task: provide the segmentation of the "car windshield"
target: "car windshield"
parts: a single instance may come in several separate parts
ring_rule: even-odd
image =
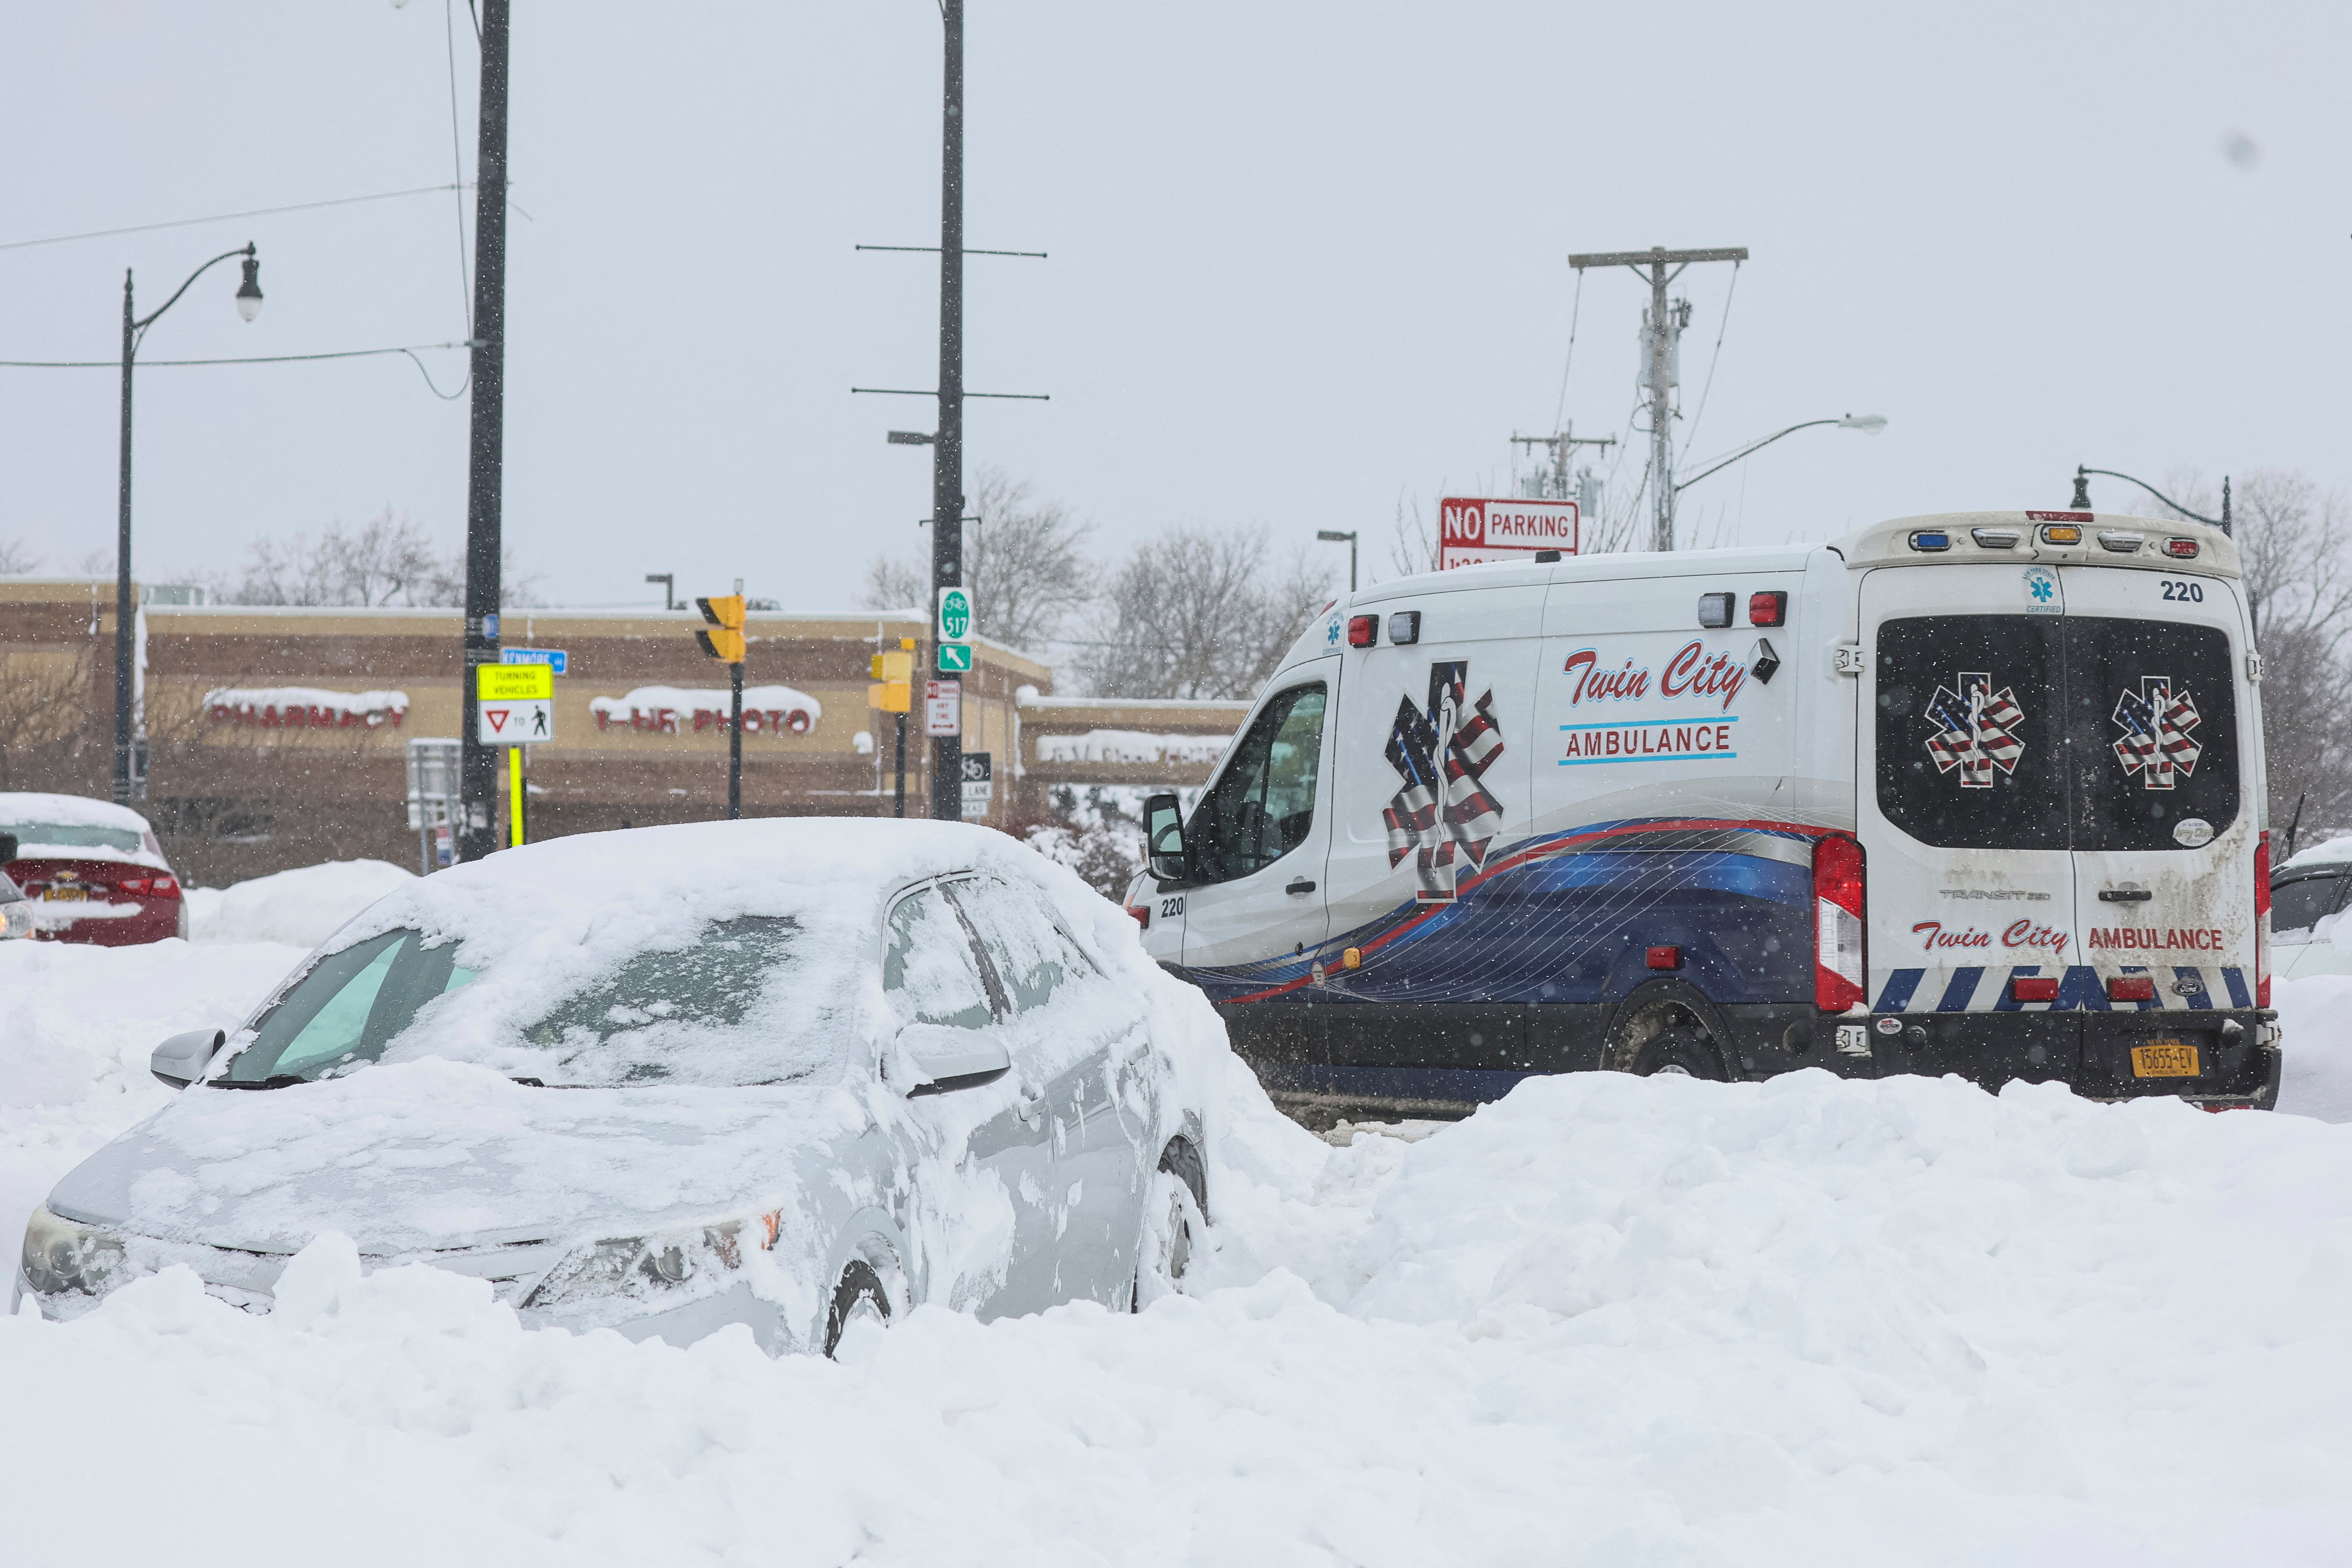
[[[823,1026],[822,1009],[796,1005],[798,921],[752,916],[709,922],[683,947],[644,950],[520,1022],[467,1016],[468,990],[485,974],[463,964],[461,946],[411,929],[386,932],[322,958],[261,1017],[252,1044],[232,1058],[217,1081],[231,1087],[275,1086],[344,1076],[374,1063],[452,1054],[495,1068],[520,1081],[551,1087],[670,1085],[739,1086],[803,1079],[831,1061],[834,1030]],[[461,1050],[436,1049],[443,1033],[467,1042]]]
[[[0,834],[13,835],[23,847],[92,847],[135,853],[142,849],[142,834],[136,830],[105,826],[35,823],[0,823]]]
[[[2346,885],[2339,867],[2321,870],[2289,874],[2274,879],[2272,888],[2272,922],[2274,941],[2308,935],[2320,920],[2334,912]]]

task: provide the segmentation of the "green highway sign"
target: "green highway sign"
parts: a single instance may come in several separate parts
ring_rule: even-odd
[[[972,668],[972,647],[968,644],[942,642],[938,645],[938,668],[942,672],[970,671]]]
[[[961,587],[945,587],[939,591],[936,627],[937,641],[943,645],[968,643],[971,637],[973,617],[971,605],[968,591]]]

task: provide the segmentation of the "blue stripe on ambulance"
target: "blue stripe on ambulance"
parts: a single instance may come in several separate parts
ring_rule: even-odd
[[[2105,975],[2092,966],[2069,966],[2062,972],[2059,996],[2053,1003],[2020,1003],[2011,996],[2009,983],[2012,978],[2042,976],[2041,965],[2019,965],[2002,969],[1963,967],[1950,971],[1934,1011],[1945,1013],[1987,1010],[1997,1012],[2037,1011],[2211,1010],[2216,1006],[2205,973],[2196,966],[2174,966],[2170,986],[2158,980],[2156,998],[2124,1004],[2112,1003],[2105,993]],[[1893,969],[1871,1011],[1881,1015],[1910,1011],[1927,972],[1924,967]],[[2233,1008],[2243,1009],[2253,1005],[2242,969],[2229,965],[2219,972]],[[2151,973],[2146,966],[2125,965],[2116,972],[2123,974]],[[1990,995],[1986,994],[1987,976],[1991,976]]]

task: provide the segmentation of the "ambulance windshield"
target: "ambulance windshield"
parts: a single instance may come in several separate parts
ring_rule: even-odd
[[[2201,843],[2229,827],[2238,809],[2234,685],[2227,635],[2219,628],[2101,617],[1989,615],[1907,617],[1883,624],[1877,644],[1876,775],[1880,809],[1889,821],[1923,842],[1947,847],[2106,850],[2168,849]],[[2211,834],[2175,830],[2189,819],[2202,819]]]

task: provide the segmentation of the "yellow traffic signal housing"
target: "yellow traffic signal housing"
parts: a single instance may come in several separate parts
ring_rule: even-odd
[[[872,656],[869,666],[871,679],[876,680],[892,682],[910,682],[913,669],[913,656],[909,653],[883,653]]]
[[[746,601],[741,595],[698,597],[696,605],[713,630],[697,629],[697,642],[708,656],[734,665],[744,661],[747,643],[742,630],[746,618]]]
[[[885,712],[906,713],[911,711],[911,683],[904,679],[868,684],[869,706]]]

